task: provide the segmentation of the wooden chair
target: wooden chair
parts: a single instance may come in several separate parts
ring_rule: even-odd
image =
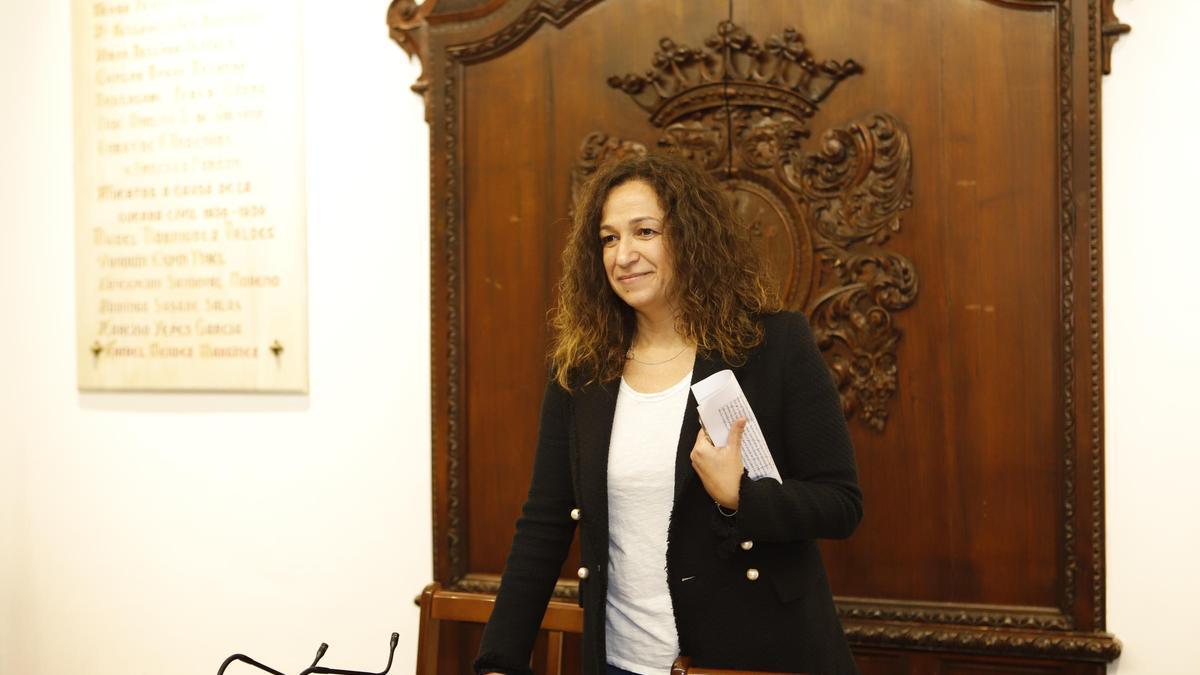
[[[438,647],[441,623],[448,622],[486,623],[494,607],[495,599],[492,595],[449,590],[443,589],[439,583],[435,582],[426,586],[419,600],[420,612],[417,665],[417,675],[438,675]],[[542,629],[548,632],[547,675],[561,675],[563,671],[563,637],[565,633],[581,634],[583,622],[582,610],[576,603],[551,599],[542,623]]]
[[[442,622],[486,623],[494,607],[495,599],[492,595],[443,589],[439,583],[435,582],[425,587],[419,600],[420,612],[417,663],[417,675],[437,675],[439,637]],[[582,610],[572,601],[550,600],[541,627],[548,632],[547,675],[561,675],[563,671],[563,636],[567,633],[578,634],[582,633]],[[782,675],[756,671],[728,670],[691,667],[689,658],[681,655],[672,666],[671,675]]]

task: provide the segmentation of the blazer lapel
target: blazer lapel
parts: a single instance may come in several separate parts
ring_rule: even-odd
[[[691,463],[690,455],[700,428],[696,397],[689,389],[688,400],[685,409],[677,450],[675,469],[674,502],[677,502],[685,487],[696,475]],[[719,371],[730,367],[717,355],[708,356],[697,353],[693,369],[692,385]]]
[[[594,526],[587,529],[596,537],[601,537],[604,541],[595,541],[595,553],[606,559],[608,522],[607,503],[607,467],[611,432],[620,380],[613,380],[605,383],[593,384],[583,388],[575,395],[575,414],[581,508],[587,518]]]
[[[575,396],[575,406],[581,500],[581,506],[596,527],[589,529],[606,540],[595,542],[597,553],[607,554],[608,513],[607,508],[607,467],[612,427],[619,388],[619,379],[584,387]],[[691,463],[690,454],[700,427],[696,399],[690,389],[678,441],[675,468],[674,501],[678,500],[684,489],[696,475]],[[708,356],[697,353],[691,383],[693,384],[721,370],[731,368],[719,355]]]

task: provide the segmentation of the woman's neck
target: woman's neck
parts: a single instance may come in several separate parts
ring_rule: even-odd
[[[638,313],[637,318],[637,327],[632,346],[636,349],[673,348],[689,344],[692,342],[678,332],[674,315],[666,314],[655,317],[648,316]]]
[[[693,369],[695,357],[695,343],[677,331],[674,316],[665,321],[649,321],[639,314],[637,328],[622,374],[624,381],[636,391],[647,393],[662,391],[672,386]]]

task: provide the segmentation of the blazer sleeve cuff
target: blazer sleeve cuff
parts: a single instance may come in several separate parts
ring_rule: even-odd
[[[498,654],[492,653],[484,653],[479,655],[473,664],[473,670],[478,675],[483,675],[487,673],[504,673],[507,675],[534,675],[532,670],[529,666],[521,667],[516,667],[500,665],[503,660]]]

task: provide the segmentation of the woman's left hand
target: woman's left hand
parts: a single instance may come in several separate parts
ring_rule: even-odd
[[[726,445],[722,447],[714,446],[703,429],[699,432],[690,456],[693,467],[698,474],[707,492],[719,504],[726,509],[737,510],[739,502],[740,484],[744,468],[740,451],[741,441],[746,422],[746,418],[738,418],[731,427]]]

